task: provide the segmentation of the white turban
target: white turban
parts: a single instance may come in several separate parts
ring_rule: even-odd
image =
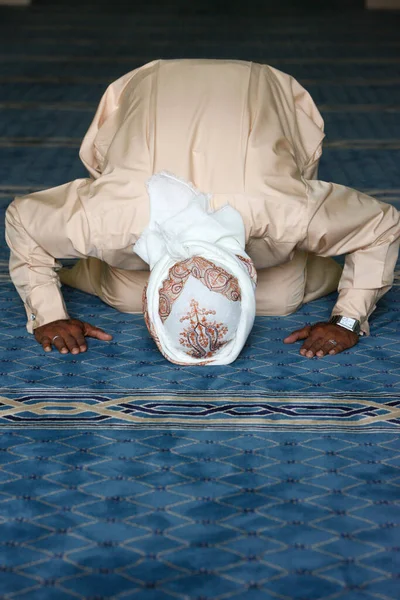
[[[241,351],[252,328],[255,315],[255,300],[256,272],[252,262],[245,252],[245,232],[242,218],[238,211],[227,205],[213,213],[209,209],[209,196],[198,191],[191,185],[168,173],[162,172],[152,177],[147,183],[150,200],[150,223],[134,247],[134,252],[149,264],[151,272],[143,300],[145,321],[150,333],[163,355],[171,362],[184,365],[228,364],[234,361]]]

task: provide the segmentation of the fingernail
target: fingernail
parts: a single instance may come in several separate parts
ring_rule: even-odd
[[[66,348],[62,348],[61,351],[61,353],[65,354],[69,352],[68,351]]]
[[[73,354],[75,354],[79,353],[79,349],[77,348],[73,348],[72,351]]]
[[[51,351],[51,347],[46,347],[44,348],[45,352],[50,352]]]

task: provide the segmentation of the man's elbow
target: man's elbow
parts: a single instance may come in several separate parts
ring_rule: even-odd
[[[9,239],[15,232],[16,228],[21,225],[21,221],[19,216],[18,207],[18,199],[15,199],[7,208],[5,214],[5,224],[6,240],[9,246]]]

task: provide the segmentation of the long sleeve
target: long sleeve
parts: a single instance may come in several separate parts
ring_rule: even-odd
[[[346,255],[343,273],[338,286],[339,296],[331,315],[341,314],[359,319],[363,333],[369,333],[368,318],[375,308],[377,302],[391,287],[399,248],[400,228],[400,213],[390,205],[379,202],[367,195],[342,185],[306,180],[309,206],[309,224],[306,238],[299,247],[320,256],[331,256]]]
[[[10,271],[11,277],[24,304],[28,316],[27,330],[32,333],[35,328],[58,319],[69,318],[60,289],[61,285],[56,270],[62,266],[55,259],[82,257],[87,256],[90,251],[90,233],[86,215],[81,202],[82,198],[88,195],[91,180],[81,179],[62,186],[15,199],[8,208],[6,214],[6,240],[11,250],[10,261]]]

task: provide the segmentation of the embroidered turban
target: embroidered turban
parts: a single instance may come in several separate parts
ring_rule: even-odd
[[[134,251],[150,265],[151,274],[143,299],[144,318],[149,331],[163,355],[171,362],[184,365],[229,364],[236,359],[244,345],[253,325],[255,314],[256,271],[251,260],[244,251],[245,239],[244,225],[240,214],[228,205],[214,212],[209,212],[209,196],[198,191],[191,185],[165,172],[153,176],[147,183],[150,200],[150,223],[134,247]]]

